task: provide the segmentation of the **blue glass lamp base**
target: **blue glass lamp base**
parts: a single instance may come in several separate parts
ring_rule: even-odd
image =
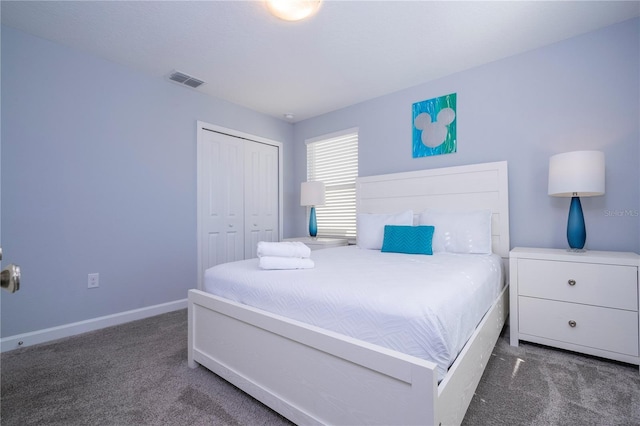
[[[577,196],[572,197],[570,206],[567,227],[567,237],[569,245],[571,251],[582,251],[586,241],[586,230],[584,218],[580,200]]]
[[[310,212],[309,231],[309,235],[314,239],[317,235],[317,223],[315,207],[313,206],[312,205]]]

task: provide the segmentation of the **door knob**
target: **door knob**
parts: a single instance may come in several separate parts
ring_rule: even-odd
[[[20,284],[20,276],[21,274],[19,265],[10,264],[5,268],[1,271],[0,278],[0,282],[1,288],[13,293],[19,290]]]

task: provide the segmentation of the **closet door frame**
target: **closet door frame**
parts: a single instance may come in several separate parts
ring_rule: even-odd
[[[203,134],[210,131],[216,132],[241,139],[274,146],[278,148],[278,240],[282,240],[283,232],[283,144],[277,141],[227,128],[197,120],[197,192],[197,263],[198,289],[203,289],[203,266],[204,262],[203,255],[203,245],[204,243],[202,234],[204,227],[204,220],[202,206],[207,200],[203,199],[200,188],[202,180],[206,174],[201,161],[204,141]]]

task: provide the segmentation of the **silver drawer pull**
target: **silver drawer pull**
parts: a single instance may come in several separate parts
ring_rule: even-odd
[[[568,321],[569,326],[573,328],[574,327],[576,327],[577,323],[575,322],[577,321],[571,320]]]
[[[570,286],[574,286],[576,283],[576,281],[572,279],[570,279],[569,278],[568,283]]]

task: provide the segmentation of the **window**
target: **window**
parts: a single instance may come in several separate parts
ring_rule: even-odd
[[[355,239],[356,233],[356,178],[358,174],[358,128],[307,140],[307,181],[320,181],[324,183],[326,188],[325,205],[316,207],[316,211],[318,227],[318,236],[331,237],[338,237]]]

